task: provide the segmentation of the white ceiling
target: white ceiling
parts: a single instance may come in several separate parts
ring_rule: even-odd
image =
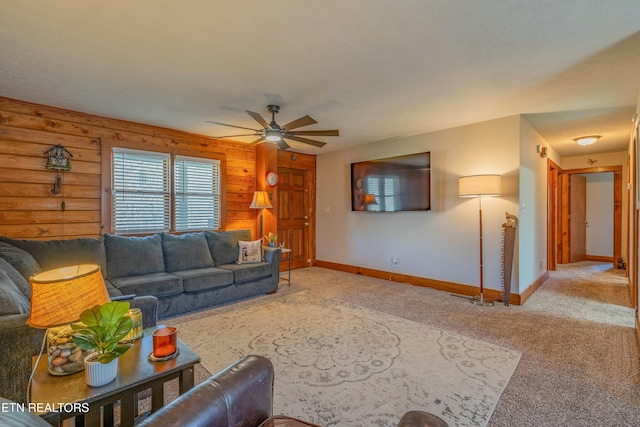
[[[480,0],[468,1],[420,0],[191,0],[179,2],[173,0],[88,2],[84,0],[7,0],[0,2],[0,96],[213,136],[237,134],[237,129],[208,124],[209,120],[259,129],[259,125],[243,111],[247,109],[267,117],[266,104],[280,104],[280,125],[309,113],[319,123],[299,130],[340,129],[340,137],[317,137],[329,144],[321,149],[291,143],[294,150],[316,154],[359,144],[419,134],[521,113],[562,156],[626,150],[640,90],[640,5],[637,0],[532,0],[526,1]],[[589,147],[578,147],[571,139],[584,134],[602,134],[601,141]]]

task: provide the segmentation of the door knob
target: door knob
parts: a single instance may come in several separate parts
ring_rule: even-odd
[[[311,224],[309,222],[304,222],[306,223],[303,225],[308,226]]]

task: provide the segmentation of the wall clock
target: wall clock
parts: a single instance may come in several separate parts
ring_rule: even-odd
[[[266,175],[266,183],[271,187],[277,186],[279,178],[277,173],[273,171],[269,171]]]

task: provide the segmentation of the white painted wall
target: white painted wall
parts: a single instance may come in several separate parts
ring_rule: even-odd
[[[613,213],[614,201],[614,176],[613,172],[605,172],[601,173],[592,173],[583,175],[586,179],[586,220],[588,224],[586,228],[586,255],[613,257],[613,223],[614,217]]]
[[[506,212],[518,212],[520,164],[519,131],[521,119],[519,115],[416,136],[377,142],[357,147],[319,155],[317,159],[317,260],[390,271],[392,257],[399,257],[401,273],[474,286],[479,286],[479,260],[478,199],[458,198],[458,177],[467,175],[492,173],[503,175],[503,197],[483,198],[485,288],[501,290],[501,234]],[[431,151],[432,210],[427,212],[368,213],[351,211],[350,198],[350,164],[354,162],[420,152]],[[516,283],[512,290],[518,292]]]

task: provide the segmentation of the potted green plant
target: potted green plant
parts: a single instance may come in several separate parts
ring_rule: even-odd
[[[94,351],[85,358],[85,372],[87,384],[94,387],[103,386],[117,377],[118,363],[118,358],[126,352],[133,345],[129,343],[120,344],[120,342],[132,328],[132,319],[127,315],[130,305],[127,301],[117,301],[98,305],[81,313],[80,323],[72,324],[72,339],[75,344],[82,349]]]
[[[278,236],[277,234],[270,232],[266,235],[263,237],[267,240],[269,248],[270,247],[276,247],[276,244]]]

